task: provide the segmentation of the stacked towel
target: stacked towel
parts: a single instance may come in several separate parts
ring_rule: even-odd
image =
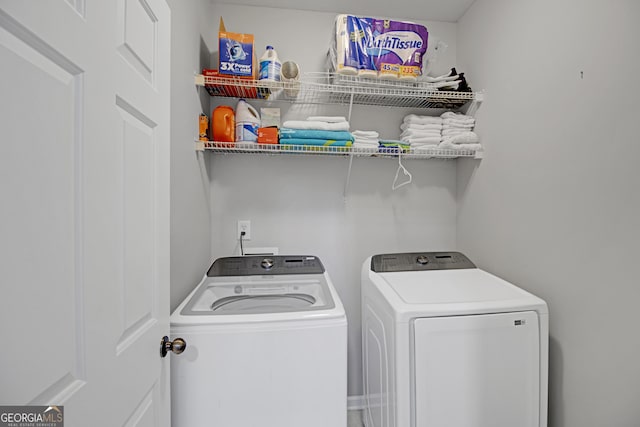
[[[445,112],[440,117],[426,116],[422,116],[411,114],[404,117],[403,122],[400,127],[402,131],[400,138],[403,144],[407,144],[414,150],[418,152],[435,148],[435,147],[449,149],[480,150],[479,137],[473,131],[475,124],[475,120],[472,116],[451,112]]]
[[[401,127],[402,132],[400,136],[402,142],[410,145],[414,148],[422,146],[434,146],[440,144],[442,137],[442,125],[443,121],[442,117],[423,116],[411,114],[404,117]]]
[[[476,120],[472,117],[460,113],[446,112],[441,115],[443,121],[442,134],[442,141],[439,146],[440,148],[453,149],[480,150],[479,138],[477,134],[473,132]]]
[[[379,146],[378,150],[382,153],[396,153],[400,151],[403,152],[407,152],[411,149],[411,144],[403,141],[389,140],[379,140]]]
[[[379,133],[375,131],[363,131],[357,130],[351,133],[354,137],[353,148],[372,149],[377,149],[379,144]]]
[[[302,138],[290,138],[288,139],[281,139],[280,144],[285,146],[290,145],[305,146],[303,145],[316,146],[321,146],[348,147],[352,146],[352,140],[338,140],[324,139]]]
[[[350,132],[344,131],[319,130],[311,129],[293,129],[284,127],[280,129],[280,140],[289,139],[316,139],[339,140],[349,140],[353,141],[354,137]]]
[[[324,116],[313,116],[306,120],[298,121],[293,120],[284,122],[283,126],[280,130],[280,144],[288,145],[331,146],[350,147],[354,139],[353,135],[349,132],[349,123],[344,117]]]

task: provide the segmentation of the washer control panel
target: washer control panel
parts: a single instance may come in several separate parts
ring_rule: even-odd
[[[378,273],[389,272],[416,271],[438,270],[461,269],[475,268],[476,267],[464,254],[457,252],[415,252],[413,253],[405,253],[383,254],[373,256],[371,262],[371,270]]]
[[[230,257],[220,258],[214,261],[207,273],[208,277],[229,276],[275,275],[298,274],[322,274],[326,270],[318,257],[314,256],[301,255],[297,256],[260,255],[258,256]]]

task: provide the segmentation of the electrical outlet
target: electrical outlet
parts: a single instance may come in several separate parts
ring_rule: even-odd
[[[241,238],[243,238],[243,240],[250,240],[251,238],[251,221],[249,220],[238,220],[237,223],[237,239],[240,240],[241,234],[241,232],[245,231],[245,235]]]

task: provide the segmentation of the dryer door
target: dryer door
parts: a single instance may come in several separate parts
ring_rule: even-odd
[[[413,425],[417,427],[445,426],[468,427],[539,427],[540,383],[540,343],[537,312],[524,312],[415,319],[414,323],[413,394]]]

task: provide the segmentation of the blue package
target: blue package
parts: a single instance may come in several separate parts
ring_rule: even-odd
[[[224,31],[219,31],[219,73],[225,75],[251,77],[253,76],[253,60],[254,38],[252,34],[232,33]]]

